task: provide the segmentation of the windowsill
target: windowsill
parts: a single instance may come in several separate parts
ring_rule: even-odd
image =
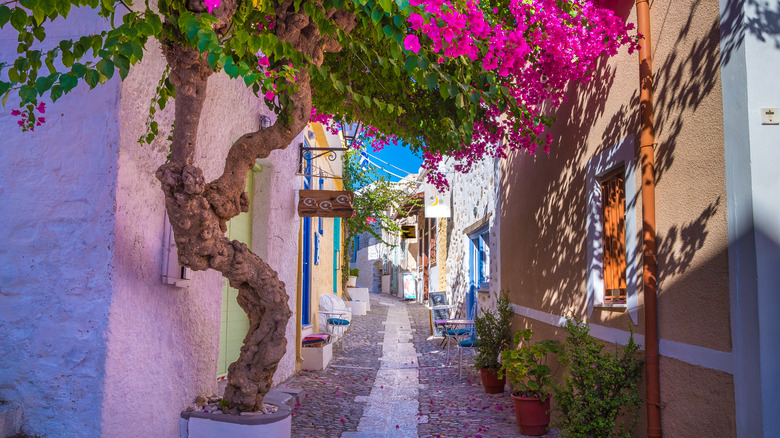
[[[594,309],[597,310],[607,311],[614,312],[626,312],[628,308],[626,303],[598,303],[600,304],[595,304]]]
[[[480,294],[489,294],[490,292],[490,290],[488,289],[479,289],[476,291]]]

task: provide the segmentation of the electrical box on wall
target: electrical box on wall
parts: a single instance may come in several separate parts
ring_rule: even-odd
[[[767,125],[776,125],[780,124],[780,114],[778,114],[778,108],[761,108],[761,118],[762,124]]]
[[[162,283],[174,285],[178,287],[185,287],[189,285],[192,277],[192,273],[191,269],[179,265],[178,260],[178,252],[173,235],[173,231],[166,212],[164,222],[163,250],[162,265],[162,276],[161,274]]]

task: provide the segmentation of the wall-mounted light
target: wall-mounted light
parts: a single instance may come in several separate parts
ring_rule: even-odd
[[[264,115],[260,117],[259,124],[260,130],[264,130],[269,128],[271,125],[271,119]]]
[[[358,137],[360,133],[363,124],[359,121],[349,124],[343,120],[340,122],[341,130],[343,135],[346,148],[354,148],[354,143]]]

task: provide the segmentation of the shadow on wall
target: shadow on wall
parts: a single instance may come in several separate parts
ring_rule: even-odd
[[[596,136],[600,137],[598,153],[633,134],[638,141],[639,123],[639,89],[635,90],[629,99],[612,112],[603,132],[595,132],[592,127],[605,116],[606,103],[615,80],[615,69],[602,59],[592,81],[569,90],[566,100],[556,112],[557,120],[551,129],[554,139],[553,148],[548,155],[526,156],[522,153],[513,153],[512,167],[502,173],[503,196],[501,210],[512,227],[503,227],[501,238],[511,246],[516,245],[514,261],[503,270],[508,276],[503,278],[504,287],[509,289],[515,303],[536,308],[541,305],[545,312],[560,315],[573,311],[582,316],[586,305],[586,215],[587,201],[586,182],[587,144]],[[660,182],[674,163],[678,135],[682,132],[685,120],[681,113],[695,111],[712,92],[718,83],[720,65],[719,60],[720,26],[717,18],[711,23],[709,31],[700,35],[692,44],[688,41],[693,19],[701,2],[691,5],[688,21],[671,47],[690,47],[690,51],[673,50],[668,56],[654,60],[656,95],[656,180]],[[656,236],[659,246],[659,277],[682,274],[689,268],[697,249],[701,248],[707,237],[707,223],[716,214],[721,201],[719,197],[712,201],[693,222],[674,226]],[[621,4],[616,12],[623,17],[629,16],[631,4]],[[637,194],[626,194],[630,202],[638,202],[642,198]]]
[[[780,6],[777,2],[750,0],[729,0],[724,9],[720,24],[720,33],[722,37],[721,54],[721,64],[728,65],[735,50],[739,50],[744,42],[744,34],[743,29],[751,34],[760,41],[774,41],[775,47],[780,49]],[[775,9],[769,9],[771,4],[775,4]],[[745,9],[749,16],[745,20]]]

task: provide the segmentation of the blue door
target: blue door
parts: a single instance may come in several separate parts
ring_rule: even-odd
[[[312,230],[312,224],[311,217],[303,217],[302,236],[303,241],[302,250],[302,313],[301,317],[302,325],[306,326],[311,324],[311,288]],[[309,190],[312,185],[312,165],[311,160],[307,158],[305,162],[303,189]]]

